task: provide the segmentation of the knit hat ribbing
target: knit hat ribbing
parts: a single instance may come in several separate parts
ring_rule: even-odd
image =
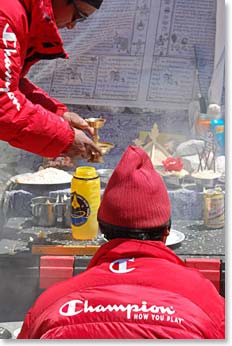
[[[162,225],[169,220],[171,213],[171,205],[166,187],[160,175],[156,172],[150,159],[146,152],[142,149],[134,146],[129,146],[116,167],[105,189],[101,203],[98,212],[98,220],[110,224],[121,227],[143,229],[157,227]]]

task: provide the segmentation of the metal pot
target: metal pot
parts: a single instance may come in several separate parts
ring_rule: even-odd
[[[113,172],[113,169],[98,169],[97,172],[99,174],[101,183],[101,187],[105,187],[107,184]]]
[[[55,209],[56,220],[57,226],[66,227],[71,227],[71,199],[70,197],[64,202],[56,202],[54,207]]]
[[[38,226],[54,226],[56,223],[56,214],[55,207],[56,199],[54,198],[49,197],[45,196],[46,197],[38,197],[32,198],[31,202],[33,221],[34,224]]]
[[[66,200],[65,205],[66,203],[66,207],[64,215],[64,223],[66,227],[71,227],[71,197],[70,197]]]

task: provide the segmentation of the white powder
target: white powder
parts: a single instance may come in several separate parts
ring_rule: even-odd
[[[16,183],[27,184],[58,184],[71,182],[72,176],[72,175],[62,170],[50,167],[49,168],[43,169],[38,171],[34,173],[27,173],[16,177],[15,181]]]

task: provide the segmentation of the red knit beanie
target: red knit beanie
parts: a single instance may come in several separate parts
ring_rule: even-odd
[[[133,146],[129,146],[116,167],[105,189],[101,203],[98,212],[98,220],[110,224],[121,227],[143,229],[157,227],[162,225],[169,220],[171,213],[171,205],[166,187],[160,175],[156,172],[150,159],[146,152],[141,148]]]

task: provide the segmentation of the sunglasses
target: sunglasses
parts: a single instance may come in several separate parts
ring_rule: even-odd
[[[84,15],[78,8],[75,0],[72,2],[75,9],[75,13],[72,20],[71,24],[76,24],[80,22],[82,22],[88,18],[88,16]]]

